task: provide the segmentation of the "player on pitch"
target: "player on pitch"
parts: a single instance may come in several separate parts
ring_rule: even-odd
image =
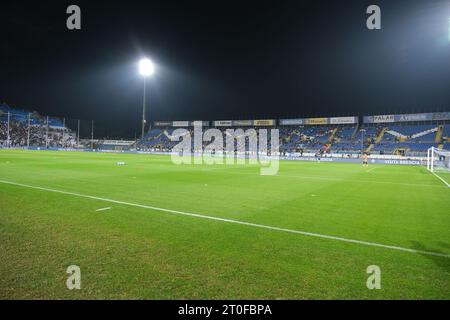
[[[363,165],[364,167],[368,167],[368,154],[366,153],[364,153],[362,159],[363,157]]]

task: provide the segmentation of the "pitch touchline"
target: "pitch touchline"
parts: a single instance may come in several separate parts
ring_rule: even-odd
[[[122,201],[99,197],[77,193],[41,187],[18,183],[4,180],[0,180],[0,183],[23,187],[33,189],[85,198],[135,207],[170,213],[198,218],[231,223],[254,227],[258,228],[278,231],[314,237],[319,238],[335,240],[350,243],[383,248],[414,253],[450,258],[450,254],[446,254],[434,252],[418,250],[382,244],[339,237],[303,231],[289,229],[253,223],[230,219],[216,217],[199,214],[168,209],[138,204]]]

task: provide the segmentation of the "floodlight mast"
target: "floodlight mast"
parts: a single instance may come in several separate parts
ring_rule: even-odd
[[[143,86],[144,84],[143,93],[143,98],[142,119],[142,133],[141,137],[143,140],[145,133],[145,125],[146,119],[145,121],[146,107],[146,78],[150,76],[154,73],[154,66],[151,60],[146,58],[144,58],[140,60],[139,65],[139,72],[143,78]]]
[[[143,86],[143,100],[142,117],[142,130],[141,139],[144,139],[145,131],[145,124],[146,104],[146,77],[144,77],[143,80],[144,85]]]

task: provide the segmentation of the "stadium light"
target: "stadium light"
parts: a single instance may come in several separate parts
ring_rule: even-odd
[[[146,58],[144,58],[139,61],[139,72],[143,77],[144,84],[143,95],[143,99],[142,120],[142,134],[141,138],[143,139],[144,137],[145,131],[145,127],[146,119],[145,121],[146,105],[146,78],[154,74],[154,67],[153,63],[150,59]]]
[[[154,72],[154,66],[151,60],[147,58],[144,58],[139,61],[139,72],[142,76],[146,77],[151,76]]]

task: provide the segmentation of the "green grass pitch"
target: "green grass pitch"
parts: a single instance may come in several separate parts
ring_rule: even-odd
[[[169,156],[62,152],[41,152],[0,150],[0,287],[0,299],[286,299],[450,299],[450,189],[422,167],[381,165],[364,168],[360,165],[331,163],[281,162],[278,176],[260,176],[258,167],[250,165],[231,166],[173,165]],[[295,233],[162,211],[158,208],[274,227],[416,250],[421,252],[411,252]],[[71,264],[81,267],[81,290],[66,289],[67,269]],[[381,268],[381,289],[370,290],[366,287],[367,269],[372,264]],[[9,182],[67,192],[61,193],[5,183]],[[126,166],[117,166],[118,161],[126,161]],[[427,255],[421,251],[433,252],[441,255]],[[122,202],[107,202],[98,197]],[[106,207],[110,210],[95,211]]]

